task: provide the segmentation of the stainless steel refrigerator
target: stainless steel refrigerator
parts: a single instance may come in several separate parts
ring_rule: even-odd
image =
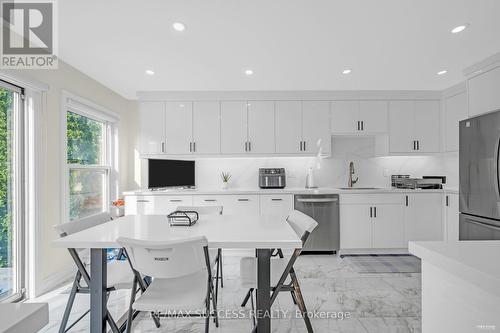
[[[459,188],[460,203],[459,240],[500,240],[500,167],[499,163],[500,153],[500,110],[490,113],[461,121],[459,125],[460,140],[459,147]]]

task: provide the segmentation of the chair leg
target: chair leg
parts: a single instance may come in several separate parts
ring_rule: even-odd
[[[66,305],[65,311],[60,325],[59,332],[60,333],[64,333],[66,330],[67,325],[72,308],[78,289],[78,285],[81,275],[78,271],[75,276],[75,277],[71,291],[69,295],[68,301]]]
[[[205,328],[205,333],[209,333],[210,317],[210,301],[208,297],[206,300],[206,309]]]
[[[249,294],[250,292],[250,298],[252,314],[253,322],[255,328],[257,324],[256,319],[254,303],[253,296],[253,289],[250,289]]]
[[[134,311],[132,306],[135,301],[137,289],[137,279],[138,278],[134,277],[133,284],[131,292],[131,297],[128,310],[128,314],[126,328],[126,332],[129,333],[131,332],[132,325],[133,319],[133,315]]]
[[[221,257],[217,257],[216,268],[215,285],[215,297],[218,301],[218,293],[219,279],[220,261],[219,262],[220,258]]]
[[[222,249],[218,249],[218,259],[219,257],[218,263],[220,267],[220,276],[221,288],[225,287],[224,286],[223,275],[223,268],[222,253]]]
[[[212,300],[212,304],[214,312],[214,320],[217,328],[218,326],[219,328],[219,322],[218,318],[217,305],[216,299],[214,297],[214,289],[212,284],[211,288]]]
[[[303,315],[303,317],[307,330],[308,333],[313,333],[313,329],[309,318],[308,315],[305,303],[302,295],[299,283],[296,276],[295,272],[292,267],[290,271],[290,275],[294,288],[297,299],[297,303],[299,308]]]
[[[295,306],[296,304],[297,306],[297,299],[294,291],[292,289],[291,294],[292,300]]]
[[[250,288],[247,293],[241,305],[241,307],[245,307],[247,303],[253,292],[253,288]]]

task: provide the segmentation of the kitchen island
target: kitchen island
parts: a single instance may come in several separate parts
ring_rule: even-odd
[[[445,332],[464,333],[477,332],[500,331],[500,241],[459,241],[455,242],[409,242],[409,252],[422,259],[422,333]]]

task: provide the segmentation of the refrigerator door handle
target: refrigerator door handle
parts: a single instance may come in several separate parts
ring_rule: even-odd
[[[495,166],[496,178],[496,189],[497,199],[499,199],[500,201],[500,180],[499,173],[500,169],[499,168],[500,148],[500,137],[497,141],[496,152],[495,160],[496,168]]]

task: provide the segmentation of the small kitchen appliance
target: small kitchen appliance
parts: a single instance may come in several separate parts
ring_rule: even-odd
[[[424,176],[421,178],[411,178],[404,175],[402,178],[400,174],[399,177],[391,177],[392,181],[392,186],[397,188],[406,189],[442,189],[444,184],[446,183],[446,176]]]
[[[284,168],[259,168],[259,187],[264,189],[267,188],[285,188],[286,184],[286,176]]]

